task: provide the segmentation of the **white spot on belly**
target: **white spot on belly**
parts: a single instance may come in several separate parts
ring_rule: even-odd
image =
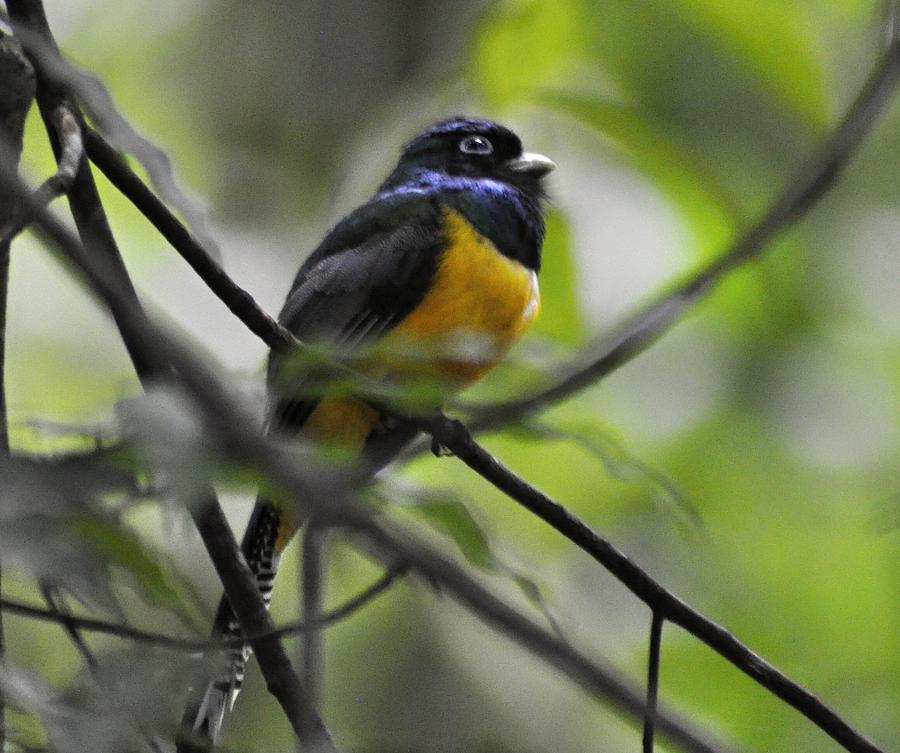
[[[530,275],[531,289],[530,295],[522,316],[524,320],[529,321],[535,316],[539,301],[539,291],[538,280],[536,272],[532,270]]]

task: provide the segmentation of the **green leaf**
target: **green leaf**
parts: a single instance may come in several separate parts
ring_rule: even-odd
[[[666,0],[667,5],[674,6],[681,19],[705,35],[726,53],[738,59],[786,106],[818,128],[824,128],[828,118],[828,105],[823,80],[820,57],[814,43],[815,20],[805,5],[793,0]]]
[[[557,0],[551,3],[538,0],[506,0],[495,4],[483,20],[476,36],[472,58],[471,77],[482,97],[495,108],[507,107],[528,98],[540,87],[563,83],[576,68],[585,45],[583,11],[580,3],[570,0]]]
[[[505,563],[494,551],[487,533],[477,521],[461,498],[452,491],[411,486],[394,481],[389,484],[397,493],[390,496],[391,501],[402,500],[402,507],[431,527],[449,536],[469,563],[483,572],[508,578],[515,584],[531,605],[541,612],[552,628],[561,635],[558,624],[547,605],[540,588],[533,579]]]
[[[540,275],[541,307],[540,313],[533,327],[534,332],[570,345],[577,344],[583,340],[585,327],[580,301],[571,235],[567,219],[561,212],[553,211],[547,216],[546,235],[542,256],[542,266]]]
[[[137,534],[114,520],[95,516],[74,518],[68,526],[84,542],[95,550],[106,565],[119,567],[131,576],[140,594],[152,604],[170,609],[178,614],[190,624],[191,619],[181,599],[179,590],[174,587],[173,580],[183,580],[174,570],[163,564],[163,558],[148,547]]]
[[[487,535],[475,520],[465,505],[457,498],[435,494],[429,498],[419,499],[409,509],[413,514],[429,523],[433,527],[449,535],[469,562],[480,569],[496,572],[499,563],[490,547]]]
[[[696,244],[706,254],[716,251],[730,239],[734,231],[733,212],[714,185],[712,179],[696,166],[685,151],[649,118],[633,108],[598,98],[555,91],[545,91],[540,98],[542,102],[580,120],[601,134],[611,139],[612,144],[619,147],[621,157],[645,175],[666,194],[683,216],[693,233]]]
[[[576,420],[561,421],[554,424],[544,421],[533,420],[510,427],[510,431],[523,438],[541,441],[554,440],[573,442],[600,460],[606,472],[613,478],[623,481],[636,481],[649,487],[664,509],[677,513],[678,519],[693,528],[702,527],[702,521],[696,509],[680,490],[675,482],[660,470],[652,467],[630,452],[612,433],[609,429],[590,419],[581,418]]]

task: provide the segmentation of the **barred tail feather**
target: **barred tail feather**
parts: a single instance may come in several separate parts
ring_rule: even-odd
[[[229,649],[222,674],[209,682],[202,693],[192,691],[182,721],[181,738],[178,745],[178,753],[185,753],[209,750],[220,736],[226,719],[234,704],[243,684],[246,665],[252,652],[248,644],[242,645],[235,640],[233,648]],[[256,578],[261,597],[268,609],[279,560],[279,553],[276,549],[276,543],[285,538],[284,532],[280,530],[281,518],[279,510],[270,503],[258,500],[242,543],[242,550]],[[240,625],[227,599],[224,595],[219,604],[212,632],[214,638],[241,639]]]

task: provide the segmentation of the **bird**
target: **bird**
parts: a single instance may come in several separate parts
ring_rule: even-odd
[[[458,116],[433,124],[404,145],[398,162],[371,199],[340,220],[299,267],[278,318],[280,323],[301,341],[361,354],[357,363],[366,375],[403,387],[423,378],[436,380],[444,399],[484,376],[526,331],[541,307],[538,281],[545,230],[546,193],[543,179],[557,166],[548,156],[524,151],[520,138],[510,129],[488,119]],[[269,431],[282,435],[303,437],[351,453],[369,463],[373,473],[417,435],[416,427],[393,420],[371,402],[348,393],[308,392],[287,365],[289,359],[273,350],[267,368]],[[256,577],[261,595],[268,607],[280,556],[303,522],[297,509],[258,498],[242,541],[242,551]],[[182,731],[213,745],[239,692],[250,650],[247,646],[232,653],[228,674],[214,679],[187,704]],[[223,595],[212,631],[220,637],[240,637],[240,625]]]

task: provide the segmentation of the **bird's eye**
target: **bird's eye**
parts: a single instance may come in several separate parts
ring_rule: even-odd
[[[462,139],[459,143],[459,147],[460,151],[466,154],[481,155],[490,155],[493,151],[493,146],[489,139],[482,136],[471,135]]]

